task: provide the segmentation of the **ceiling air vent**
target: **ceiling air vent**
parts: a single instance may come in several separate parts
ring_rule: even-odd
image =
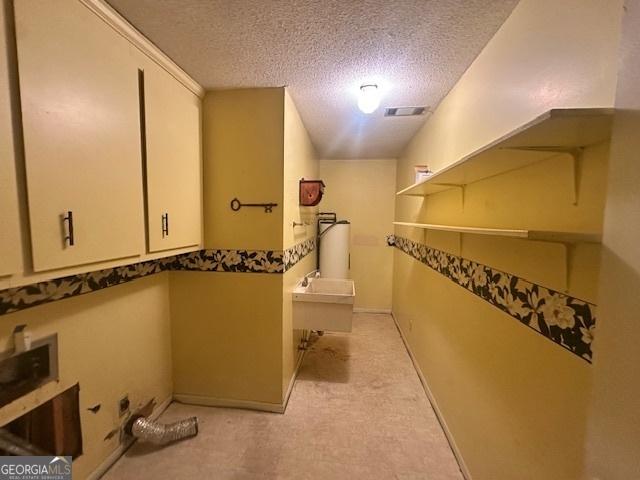
[[[428,107],[393,107],[391,108],[385,108],[385,116],[390,117],[413,116],[418,116],[423,115],[428,112]]]

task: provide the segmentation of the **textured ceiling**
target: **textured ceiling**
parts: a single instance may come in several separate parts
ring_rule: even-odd
[[[207,89],[274,86],[287,85],[318,152],[322,158],[380,158],[397,156],[424,121],[426,117],[388,118],[383,117],[383,107],[423,105],[435,107],[452,87],[513,9],[518,0],[108,0],[110,4],[202,85]],[[374,82],[384,91],[381,108],[372,115],[364,115],[357,109],[356,96],[360,84]]]

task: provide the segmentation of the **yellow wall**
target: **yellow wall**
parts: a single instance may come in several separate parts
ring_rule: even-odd
[[[316,212],[320,209],[316,207],[300,207],[299,202],[299,182],[302,177],[308,180],[317,179],[319,174],[319,163],[315,150],[293,100],[288,91],[285,90],[284,103],[284,164],[283,217],[283,248],[288,248],[305,240],[315,236],[316,220]],[[294,229],[292,225],[293,221],[307,223],[308,226],[299,226]],[[324,207],[324,201],[320,204]]]
[[[172,337],[174,352],[174,377],[176,395],[200,397],[201,403],[235,400],[280,404],[282,397],[282,278],[276,274],[192,272],[171,272]],[[281,250],[283,244],[284,88],[208,91],[203,103],[203,154],[205,249]],[[261,208],[243,208],[237,212],[230,210],[229,202],[235,197],[246,203],[278,202],[272,213],[267,213]]]
[[[33,393],[23,397],[0,410],[1,426],[79,382],[80,388],[80,410],[84,454],[73,462],[74,478],[84,478],[101,464],[119,444],[119,436],[104,441],[108,433],[122,424],[118,414],[118,400],[128,393],[132,411],[154,398],[160,403],[169,399],[172,393],[172,376],[169,307],[168,274],[162,273],[88,294],[2,316],[0,320],[0,351],[12,347],[11,333],[16,325],[26,324],[35,339],[58,333],[60,382],[50,383]],[[86,409],[100,403],[101,408],[95,415]]]
[[[281,314],[282,278],[278,274],[190,272],[171,272],[171,294],[172,335],[175,394],[199,397],[202,403],[211,403],[215,400],[242,400],[278,405],[281,401]]]
[[[301,177],[316,178],[318,173],[318,164],[313,147],[292,100],[284,88],[215,91],[207,93],[203,106],[204,158],[204,202],[205,248],[263,250],[283,250],[315,235],[315,208],[299,208],[298,203],[298,182]],[[315,258],[312,253],[287,274],[176,272],[171,274],[172,335],[174,352],[174,377],[178,398],[199,403],[219,404],[236,401],[272,408],[281,405],[299,357],[297,349],[301,333],[291,328],[291,291],[301,275],[314,268]],[[259,208],[244,208],[238,212],[230,211],[229,201],[236,196],[243,202],[273,202],[278,204],[270,214]],[[308,221],[310,227],[293,229],[292,221]]]
[[[320,161],[320,174],[327,186],[322,205],[323,211],[336,211],[339,219],[345,219],[351,221],[351,264],[350,273],[355,282],[356,290],[355,308],[382,310],[391,310],[393,250],[386,245],[385,237],[393,232],[396,183],[396,159],[376,159],[336,160],[330,159]]]
[[[570,480],[581,477],[591,369],[589,364],[396,249],[394,259],[393,310],[427,380],[433,396],[470,475],[477,480],[556,478]],[[581,1],[523,0],[410,144],[398,162],[397,189],[413,183],[413,165],[426,163],[436,171],[553,107],[612,106],[615,91],[616,57],[621,1]],[[451,190],[425,198],[398,197],[396,204],[396,219],[405,221],[552,230],[595,231],[601,230],[609,145],[601,143],[585,151],[579,204],[573,206],[573,182],[568,155],[554,156],[537,164],[467,186],[464,206],[459,191]],[[561,291],[566,288],[565,254],[563,245],[436,232],[398,227],[396,233]],[[599,256],[599,246],[578,245],[570,265],[569,294],[588,301],[596,301]]]
[[[637,221],[640,210],[640,167],[638,161],[640,122],[640,38],[638,27],[640,20],[640,4],[627,0],[620,54],[620,70],[616,103],[617,112],[614,125],[604,226],[603,250],[599,300],[599,317],[594,352],[592,406],[590,412],[590,426],[587,445],[588,459],[588,479],[623,480],[640,477],[640,411],[637,406],[640,393],[640,350],[638,346],[640,327],[637,316],[640,309],[640,254],[638,246],[640,227]]]
[[[212,91],[207,93],[203,102],[203,181],[205,248],[278,250],[282,248],[283,190],[284,88],[264,88],[234,90]],[[279,203],[271,214],[265,214],[262,208],[243,208],[237,212],[230,210],[230,202],[234,197],[245,203]]]
[[[406,153],[423,159],[418,164],[427,163],[434,172],[552,108],[591,106],[611,107],[614,102],[617,66],[617,51],[622,0],[522,0],[485,48],[438,107],[432,116],[412,141]]]
[[[577,479],[580,474],[591,372],[589,364],[518,322],[397,249],[394,257],[393,310],[408,340],[466,465],[474,479],[546,478]],[[602,144],[586,150],[581,201],[577,207],[572,206],[570,177],[564,174],[565,184],[556,183],[557,158],[468,186],[464,211],[459,196],[446,192],[428,197],[417,215],[400,219],[422,222],[493,226],[482,217],[495,212],[496,222],[549,229],[564,218],[574,218],[577,231],[590,231],[592,224],[598,224],[602,214],[602,191],[607,162],[607,144]],[[400,226],[397,233],[437,248],[508,272],[562,292],[566,287],[564,247],[559,244],[467,235],[419,230]],[[574,254],[570,275],[569,294],[591,302],[596,302],[599,250],[598,245],[578,245]],[[545,207],[528,212],[528,204],[537,202],[541,189],[554,208]],[[409,172],[413,162],[400,166]]]
[[[284,249],[316,236],[316,213],[319,207],[299,207],[299,182],[300,178],[317,179],[319,174],[319,164],[315,149],[311,141],[293,100],[285,89],[284,106],[284,173],[283,206],[284,214],[283,229]],[[282,380],[283,397],[286,394],[294,374],[300,355],[298,348],[303,332],[299,330],[292,330],[292,293],[295,286],[304,275],[316,269],[316,252],[315,250],[283,275],[282,310],[282,353],[283,357]],[[309,225],[293,227],[293,221],[300,223],[306,223]]]

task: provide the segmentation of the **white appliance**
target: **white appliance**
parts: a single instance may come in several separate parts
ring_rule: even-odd
[[[350,263],[349,255],[350,235],[350,223],[346,221],[342,221],[335,223],[331,221],[320,221],[320,234],[319,267],[321,277],[335,279],[348,279]]]

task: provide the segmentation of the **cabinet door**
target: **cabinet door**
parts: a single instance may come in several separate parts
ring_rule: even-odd
[[[11,110],[11,103],[9,81],[9,72],[7,54],[7,33],[5,29],[4,7],[0,11],[0,276],[17,273],[20,268],[21,253],[19,231],[19,220],[15,168],[14,143]]]
[[[144,91],[146,146],[146,172],[149,251],[158,251],[201,244],[202,230],[200,108],[200,99],[159,66],[150,62],[144,69]]]
[[[15,3],[16,29],[24,136],[28,198],[34,269],[39,271],[138,255],[144,251],[144,234],[138,72],[133,47],[78,0],[20,0]],[[72,222],[66,219],[72,212]],[[73,226],[73,242],[70,232]]]

